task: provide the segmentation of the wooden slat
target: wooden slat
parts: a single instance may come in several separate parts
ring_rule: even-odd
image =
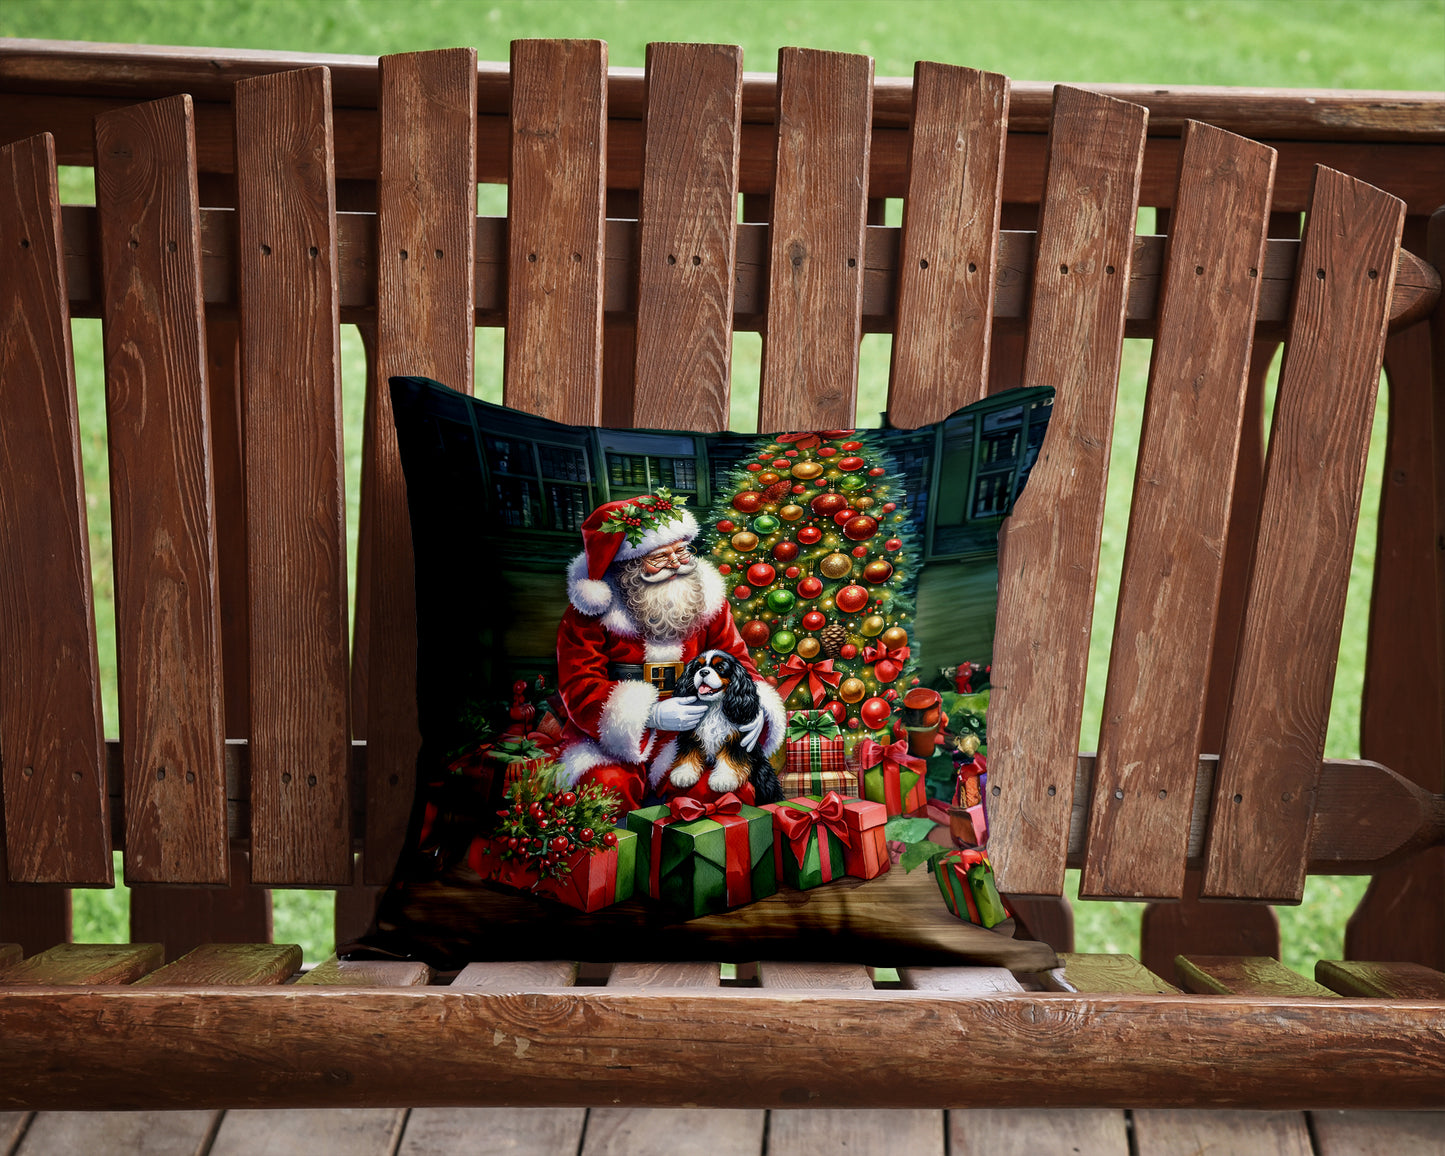
[[[228,887],[180,887],[164,884],[137,884],[130,887],[130,939],[134,942],[162,942],[167,960],[174,960],[204,943],[262,943],[271,941],[273,931],[271,891],[249,884],[250,868],[247,852],[239,846],[230,847],[232,881]]]
[[[367,398],[363,485],[368,537],[367,733],[368,741],[365,883],[387,882],[405,838],[420,740],[416,706],[416,631],[414,569],[405,489],[387,383],[392,375],[422,374],[464,392],[471,393],[474,329],[476,52],[472,48],[383,57],[380,65],[381,134],[377,226],[378,309],[375,380]]]
[[[21,945],[12,943],[0,943],[0,967],[7,967],[21,960],[23,953]]]
[[[758,983],[760,987],[783,990],[845,990],[866,991],[873,990],[873,983],[867,968],[861,965],[834,963],[813,963],[793,961],[763,961],[758,964]]]
[[[97,119],[95,180],[104,272],[104,331],[121,737],[126,771],[126,877],[129,882],[227,883],[228,879],[221,644],[204,317],[201,295],[199,209],[191,100],[181,96],[112,112]]]
[[[675,428],[712,432],[725,429],[728,423],[737,213],[737,181],[743,50],[734,46],[695,44],[650,44],[647,49],[647,117],[639,217],[636,302],[637,328],[632,419],[637,426],[656,425],[656,411],[665,404],[673,410]],[[688,401],[686,408],[676,407],[677,394]]]
[[[1315,977],[1323,985],[1340,994],[1383,998],[1445,1000],[1445,973],[1415,963],[1403,962],[1321,961],[1316,964]]]
[[[720,968],[716,963],[693,962],[669,963],[622,962],[614,964],[606,986],[616,988],[664,987],[669,988],[702,988],[715,987],[720,984]]]
[[[0,148],[0,398],[0,557],[8,561],[0,567],[0,669],[26,674],[10,681],[0,703],[6,856],[11,880],[111,885],[113,878],[106,799],[98,666],[69,319],[53,143],[47,134]]]
[[[1203,870],[1192,864],[1186,871],[1181,900],[1146,904],[1140,923],[1140,960],[1147,968],[1159,975],[1174,975],[1176,957],[1182,954],[1206,953],[1278,958],[1281,948],[1279,919],[1274,908],[1263,904],[1200,900]],[[1191,843],[1197,847],[1203,846],[1204,828],[1191,826]],[[1196,791],[1196,812],[1208,803],[1209,793]]]
[[[34,1114],[27,1112],[0,1112],[0,1151],[9,1155],[13,1151],[33,1119]]]
[[[173,986],[247,985],[282,983],[301,967],[302,955],[299,945],[259,943],[255,944],[207,944],[194,949],[175,961],[137,980],[138,986]]]
[[[591,1109],[587,1114],[585,1141],[580,1150],[581,1156],[645,1156],[652,1153],[667,1153],[671,1156],[755,1156],[764,1151],[767,1112],[743,1109],[624,1109],[603,1107]]]
[[[1180,1153],[1228,1152],[1233,1156],[1314,1156],[1303,1112],[1230,1112],[1178,1109],[1160,1111],[1140,1110],[1132,1113],[1135,1156],[1175,1156]]]
[[[60,944],[0,971],[0,986],[128,984],[163,964],[162,946],[156,943],[146,944]]]
[[[1000,890],[1028,894],[1061,894],[1073,773],[1077,751],[1107,472],[1147,113],[1143,108],[1060,86],[1055,103],[1047,188],[1040,218],[1023,385],[1056,388],[1049,437],[999,544],[999,592],[990,713],[990,823]]]
[[[1244,415],[1260,269],[1264,258],[1274,162],[1274,150],[1194,122],[1186,128],[1179,174],[1180,191],[1172,215],[1140,450],[1098,746],[1088,854],[1079,890],[1082,898],[1182,897],[1184,885],[1187,831],[1205,711],[1211,642],[1220,594],[1234,470]]]
[[[252,1156],[257,1153],[304,1153],[308,1156],[393,1156],[406,1121],[406,1111],[392,1108],[360,1108],[355,1109],[303,1110],[230,1110],[225,1115],[207,1156]]]
[[[251,641],[251,719],[252,879],[282,885],[350,882],[348,641],[336,276],[336,248],[329,77],[316,69],[243,81],[236,90],[242,367],[245,396],[245,436]]]
[[[451,982],[451,987],[472,987],[494,990],[528,991],[538,987],[566,987],[575,984],[578,974],[578,964],[570,961],[515,961],[517,962],[469,963]]]
[[[772,193],[766,333],[763,344],[759,429],[763,431],[852,427],[855,408],[864,268],[873,64],[871,57],[784,47],[779,53],[776,182]]]
[[[767,1153],[771,1156],[811,1156],[826,1152],[906,1152],[913,1156],[943,1156],[945,1149],[945,1119],[942,1111],[917,1109],[860,1109],[773,1110],[769,1115]]]
[[[1049,979],[1058,989],[1086,993],[1177,993],[1180,989],[1147,969],[1136,959],[1129,955],[1096,953],[1060,953],[1064,983],[1060,984],[1048,973]]]
[[[71,893],[69,889],[54,885],[12,884],[5,877],[5,871],[0,866],[0,940],[16,942],[25,953],[36,953],[55,943],[68,941],[71,937]]]
[[[1400,1112],[1317,1110],[1310,1113],[1317,1156],[1437,1156],[1445,1142],[1445,1112]]]
[[[205,1156],[223,1114],[218,1111],[130,1111],[108,1112],[65,1111],[37,1113],[14,1156],[54,1156],[61,1153],[142,1153],[146,1156]]]
[[[1185,990],[1198,993],[1278,995],[1329,996],[1334,993],[1286,967],[1276,959],[1267,957],[1180,955],[1175,961],[1177,975]]]
[[[607,49],[602,41],[518,40],[511,47],[511,143],[508,193],[507,310],[504,398],[509,406],[574,424],[596,424],[600,414],[607,114],[606,95]]]
[[[1303,243],[1289,342],[1280,378],[1265,476],[1260,526],[1215,794],[1203,895],[1298,902],[1302,895],[1313,799],[1324,742],[1390,295],[1405,208],[1399,200],[1341,174],[1321,168]]]
[[[1072,1156],[1129,1156],[1130,1150],[1126,1119],[1123,1111],[1095,1109],[1035,1109],[1005,1110],[986,1108],[953,1110],[948,1113],[949,1151],[956,1156],[1033,1156],[1040,1153],[1068,1153]]]
[[[892,349],[888,416],[894,425],[909,429],[939,419],[987,394],[1004,156],[1008,120],[1009,80],[1002,75],[919,61],[914,68],[914,102],[908,180],[898,266],[898,325]]]
[[[927,967],[923,968],[900,968],[899,974],[903,987],[910,990],[978,995],[1007,992],[1022,992],[1024,988],[1007,969],[983,967]]]
[[[432,977],[431,968],[424,963],[413,961],[352,961],[340,960],[333,955],[307,972],[297,980],[297,984],[308,985],[370,987],[415,987],[428,985]]]
[[[559,1153],[573,1154],[580,1150],[587,1114],[583,1108],[417,1108],[409,1113],[397,1156],[476,1156],[484,1152],[506,1153],[510,1156],[555,1156]]]

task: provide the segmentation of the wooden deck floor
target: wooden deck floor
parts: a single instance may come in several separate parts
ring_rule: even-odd
[[[1044,1156],[1057,1152],[1073,1156],[1442,1156],[1445,1152],[1445,1113],[1134,1111],[1098,1110],[798,1111],[479,1108],[462,1109],[181,1112],[82,1112],[0,1113],[0,1156],[72,1156],[95,1153],[128,1156],[467,1156],[501,1153],[523,1156],[810,1156],[829,1153],[887,1154],[891,1156]]]

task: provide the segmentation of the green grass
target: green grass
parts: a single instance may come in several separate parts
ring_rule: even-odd
[[[749,69],[772,71],[779,46],[796,45],[871,53],[879,75],[909,75],[917,57],[1002,71],[1017,80],[1404,89],[1445,89],[1445,0],[1021,0],[1014,2],[751,0],[708,6],[671,0],[583,0],[389,3],[378,0],[224,0],[10,0],[0,7],[0,35],[44,38],[370,54],[473,44],[483,59],[506,60],[511,39],[543,35],[607,39],[611,64],[641,67],[649,40],[709,40],[742,44]],[[1096,606],[1081,745],[1092,748],[1097,731],[1149,352],[1148,342],[1128,341],[1125,348]],[[103,373],[99,322],[74,322],[78,393],[108,734],[117,733]],[[1327,745],[1331,758],[1358,755],[1358,719],[1375,529],[1374,504],[1382,468],[1385,403],[1382,395],[1371,452]],[[1344,922],[1363,892],[1363,879],[1314,878],[1300,907],[1280,910],[1284,962],[1308,973],[1315,958],[1340,955]],[[354,556],[364,361],[356,331],[348,326],[341,335],[349,532]],[[329,953],[331,896],[324,892],[275,892],[276,938],[303,944],[309,961]],[[1086,902],[1075,905],[1079,950],[1138,951],[1139,905]],[[128,899],[124,888],[75,892],[75,938],[110,942],[127,938]],[[754,427],[761,342],[757,334],[739,334],[734,345],[734,428]],[[874,421],[886,398],[889,338],[871,335],[862,343],[859,420]],[[477,333],[477,392],[500,401],[502,344],[500,330]],[[87,170],[62,173],[63,199],[83,203],[93,199]],[[503,212],[501,189],[482,189],[482,212]],[[1069,872],[1069,891],[1077,899],[1077,872]],[[1153,228],[1146,210],[1140,229]]]

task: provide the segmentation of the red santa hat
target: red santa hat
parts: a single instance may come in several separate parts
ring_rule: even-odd
[[[664,488],[655,495],[646,495],[605,503],[594,510],[581,526],[588,580],[600,582],[613,562],[636,559],[667,545],[682,541],[691,542],[700,532],[694,516]]]

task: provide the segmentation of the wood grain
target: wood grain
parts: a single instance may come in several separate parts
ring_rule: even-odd
[[[495,990],[528,991],[540,987],[569,987],[577,981],[578,963],[569,961],[515,961],[517,962],[474,963],[461,970],[451,982],[451,987],[471,987]]]
[[[938,419],[986,395],[997,262],[1004,154],[1009,110],[1009,79],[1003,75],[919,61],[914,67],[912,131],[910,135],[908,180],[898,264],[898,324],[892,350],[889,402],[890,423],[911,429]]]
[[[376,373],[367,400],[363,479],[368,536],[367,734],[368,740],[365,883],[385,883],[390,877],[405,837],[420,742],[416,703],[416,599],[408,508],[387,381],[394,375],[424,375],[470,394],[473,372],[473,281],[476,192],[476,52],[470,48],[383,57],[380,66],[381,131],[378,224]]]
[[[126,773],[126,877],[137,882],[224,883],[228,881],[224,761],[225,729],[213,482],[210,461],[207,363],[200,269],[199,211],[191,99],[180,96],[111,113],[97,119],[95,179],[104,273],[104,334],[120,718]]]
[[[1063,979],[1067,982],[1059,989],[1083,993],[1177,993],[1180,989],[1156,975],[1131,956],[1119,954],[1087,953],[1061,953]]]
[[[640,1156],[651,1153],[666,1153],[678,1156],[754,1156],[764,1150],[768,1114],[760,1110],[680,1108],[631,1109],[600,1107],[587,1112],[585,1140],[580,1149],[581,1156]]]
[[[360,961],[340,960],[333,955],[304,974],[295,982],[299,985],[360,987],[417,987],[429,984],[432,977],[432,970],[423,963],[412,961]]]
[[[1332,994],[1329,990],[1286,967],[1275,958],[1267,957],[1180,955],[1175,961],[1177,973],[1184,990],[1198,993],[1323,996]]]
[[[33,1120],[35,1114],[26,1112],[0,1112],[0,1149],[10,1156]]]
[[[866,966],[837,963],[811,963],[792,961],[765,961],[758,963],[758,985],[763,988],[786,990],[844,990],[867,991],[873,989],[873,983]]]
[[[1039,1153],[1069,1153],[1073,1156],[1131,1156],[1124,1111],[1099,1109],[1037,1109],[1006,1110],[988,1109],[954,1109],[948,1113],[949,1151],[956,1156],[1034,1156]]]
[[[518,40],[511,48],[511,144],[508,191],[507,287],[504,400],[510,406],[572,424],[596,424],[600,417],[607,117],[606,92],[607,50],[603,41]]]
[[[1057,92],[1051,131],[1048,180],[1040,217],[1023,384],[1057,389],[1048,437],[999,543],[999,591],[990,712],[990,822],[1000,891],[1058,895],[1062,890],[1074,764],[1078,743],[1104,498],[1147,114],[1142,108],[1061,85]]]
[[[405,1110],[390,1108],[354,1108],[323,1110],[230,1110],[225,1115],[207,1156],[252,1156],[257,1153],[306,1153],[312,1156],[391,1156],[395,1151],[407,1118]]]
[[[914,1109],[844,1109],[799,1111],[771,1111],[768,1122],[767,1152],[772,1156],[806,1156],[826,1152],[906,1152],[913,1156],[943,1156],[945,1149],[945,1122],[943,1112]]]
[[[168,960],[174,960],[204,943],[262,943],[271,941],[273,929],[271,891],[250,884],[249,854],[240,846],[230,847],[231,883],[226,887],[181,887],[165,884],[137,884],[130,886],[130,937],[133,942],[163,942]]]
[[[222,1114],[218,1111],[194,1111],[162,1112],[155,1111],[105,1112],[66,1111],[37,1113],[14,1156],[54,1156],[61,1153],[143,1153],[147,1156],[198,1156],[207,1152]]]
[[[10,986],[128,984],[163,964],[162,946],[156,943],[146,944],[60,944],[0,971],[0,985]]]
[[[483,1152],[507,1153],[511,1156],[554,1156],[579,1152],[587,1116],[583,1108],[419,1108],[409,1113],[397,1156],[476,1156]]]
[[[1135,1152],[1140,1156],[1175,1156],[1180,1153],[1228,1152],[1233,1156],[1314,1156],[1305,1117],[1303,1112],[1229,1112],[1180,1109],[1160,1111],[1136,1111],[1132,1113]]]
[[[772,193],[766,330],[764,335],[758,428],[762,431],[850,427],[854,421],[863,282],[873,66],[871,57],[784,47],[779,53],[776,180]]]
[[[1399,999],[1445,1000],[1445,974],[1420,964],[1405,962],[1321,961],[1316,962],[1316,979],[1325,986],[1343,995]]]
[[[1176,957],[1182,954],[1226,954],[1240,956],[1265,956],[1278,958],[1281,948],[1279,919],[1273,907],[1252,903],[1225,903],[1200,900],[1203,876],[1199,858],[1192,858],[1185,876],[1183,897],[1177,901],[1146,904],[1140,923],[1140,960],[1155,974],[1173,976]],[[1191,824],[1191,844],[1203,848],[1205,830],[1202,825]],[[1196,791],[1196,815],[1207,807],[1210,795]],[[1361,826],[1368,821],[1357,813],[1356,820]]]
[[[17,943],[26,953],[36,953],[56,943],[68,941],[71,937],[71,894],[69,889],[59,886],[8,883],[4,870],[0,868],[0,940]]]
[[[1321,168],[1303,245],[1289,340],[1280,379],[1266,467],[1259,532],[1214,800],[1203,894],[1207,897],[1235,897],[1297,903],[1302,896],[1312,804],[1323,748],[1373,409],[1385,336],[1385,321],[1405,208],[1399,200],[1340,174]]]
[[[316,69],[249,80],[237,85],[235,109],[239,207],[237,211],[245,436],[250,614],[252,877],[257,883],[350,882],[348,647],[334,203],[329,77]]]
[[[1219,600],[1236,460],[1244,415],[1259,272],[1264,259],[1274,161],[1274,151],[1200,123],[1185,128],[1176,206],[1172,213],[1161,296],[1097,754],[1088,850],[1080,888],[1081,898],[1179,898],[1183,895],[1188,825],[1204,718],[1211,643]]]
[[[736,234],[740,100],[742,88],[742,50],[734,46],[695,44],[650,44],[647,49],[647,104],[636,269],[637,334],[631,420],[638,427],[655,426],[659,409],[668,408],[672,428],[713,432],[728,428]]]
[[[620,962],[613,965],[607,986],[615,988],[704,988],[717,987],[720,983],[719,966],[714,963],[692,962],[666,963]]]
[[[1445,1139],[1445,1112],[1397,1112],[1318,1110],[1309,1113],[1318,1156],[1437,1156]]]
[[[104,781],[104,753],[87,528],[53,142],[47,134],[0,148],[0,402],[0,556],[8,562],[0,568],[0,669],[25,672],[24,679],[10,680],[0,705],[6,857],[11,881],[111,885],[113,876]]]
[[[300,968],[302,960],[301,948],[293,944],[256,943],[252,944],[206,944],[194,949],[183,956],[136,981],[139,986],[194,986],[274,984],[284,982]]]
[[[1025,990],[1011,973],[1003,968],[971,967],[935,968],[903,968],[898,970],[903,987],[910,990],[976,995],[984,995],[1000,992],[1017,992]]]

